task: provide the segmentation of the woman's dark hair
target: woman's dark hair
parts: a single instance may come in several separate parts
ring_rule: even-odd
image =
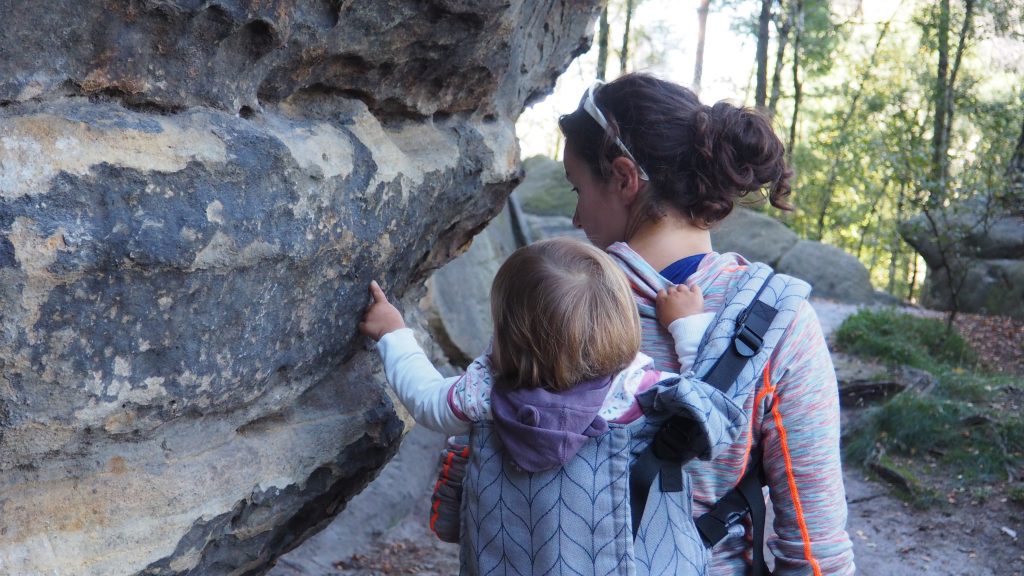
[[[560,118],[559,127],[565,136],[567,147],[584,160],[594,173],[605,180],[611,176],[610,162],[623,154],[614,141],[618,135],[651,179],[645,217],[660,218],[666,214],[665,207],[671,206],[700,226],[708,226],[726,217],[732,210],[736,201],[750,193],[767,188],[766,196],[771,205],[784,210],[792,209],[785,199],[790,193],[791,170],[786,165],[784,147],[767,118],[755,110],[721,102],[709,107],[702,104],[694,93],[685,87],[644,74],[628,74],[598,88],[594,93],[595,102],[606,117],[614,134],[607,134],[581,105],[576,111]]]

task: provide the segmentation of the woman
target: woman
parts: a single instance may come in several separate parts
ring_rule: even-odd
[[[578,109],[558,121],[565,138],[564,161],[567,178],[579,197],[573,224],[582,229],[593,243],[613,254],[630,277],[643,318],[643,352],[654,358],[659,370],[678,370],[670,336],[647,314],[658,289],[668,284],[690,284],[702,288],[707,311],[716,312],[724,305],[724,295],[748,262],[736,253],[718,254],[712,251],[709,227],[729,214],[738,198],[764,189],[771,205],[786,210],[791,172],[784,163],[784,147],[763,115],[722,102],[706,107],[687,88],[646,75],[630,74],[604,85],[596,84],[586,92]],[[834,370],[819,323],[811,307],[805,301],[774,350],[762,382],[745,401],[752,426],[730,450],[712,462],[694,462],[687,468],[693,477],[695,515],[704,513],[740,479],[750,453],[760,450],[776,518],[774,524],[776,535],[767,542],[776,560],[775,574],[853,574],[852,544],[845,530],[846,508],[839,450],[839,405]],[[749,561],[749,537],[734,533],[714,547],[712,573],[717,576],[744,574]]]

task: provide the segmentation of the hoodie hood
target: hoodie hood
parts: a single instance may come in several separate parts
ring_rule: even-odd
[[[532,389],[504,390],[497,385],[491,391],[492,415],[496,432],[516,465],[528,472],[538,472],[562,466],[572,458],[589,438],[599,436],[608,430],[608,423],[598,415],[613,380],[610,375],[579,383],[568,391],[554,392],[540,388]]]

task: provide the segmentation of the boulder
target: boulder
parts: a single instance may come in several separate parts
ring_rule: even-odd
[[[775,267],[777,272],[788,274],[809,282],[812,286],[814,296],[833,299],[851,303],[868,303],[874,301],[875,296],[866,267],[852,255],[836,247],[813,241],[800,240],[780,259]]]
[[[991,206],[980,197],[953,204],[928,216],[922,213],[900,224],[899,230],[902,236],[923,256],[930,267],[940,267],[944,264],[940,245],[948,251],[952,250],[964,257],[971,259],[1024,259],[1024,214],[1013,214],[1000,209],[993,202]]]
[[[862,408],[867,406],[880,404],[899,393],[926,394],[932,391],[936,383],[936,378],[928,372],[908,366],[889,366],[854,356],[834,351],[832,355],[838,386],[840,403],[843,408]]]
[[[959,311],[1024,317],[1024,213],[1007,210],[981,196],[952,204],[929,214],[922,213],[900,224],[899,232],[924,258],[928,266],[922,301],[927,306],[942,310],[952,310],[955,291]],[[964,287],[953,290],[961,282]]]
[[[742,207],[736,207],[729,216],[712,228],[711,235],[713,248],[719,252],[735,252],[741,254],[751,261],[763,262],[773,266],[799,241],[798,235],[783,224],[770,216]]]
[[[518,200],[523,210],[530,214],[542,216],[558,216],[572,219],[576,205],[576,196],[566,178],[562,162],[543,156],[534,156],[524,160],[523,165],[525,173],[524,179],[513,192],[513,197]]]
[[[801,240],[796,233],[771,216],[743,207],[736,207],[730,215],[711,229],[712,245],[717,252],[737,252],[749,260],[767,263],[781,272],[794,275],[811,283],[816,296],[854,303],[882,302],[891,305],[899,305],[899,301],[890,295],[872,289],[867,269],[853,256],[838,248],[812,241]],[[513,199],[522,207],[524,235],[529,239],[534,240],[556,236],[571,236],[586,241],[585,233],[573,226],[571,218],[575,209],[575,196],[566,184],[562,163],[537,155],[524,162],[525,179],[513,192]]]
[[[474,238],[467,251],[438,270],[428,282],[428,301],[422,304],[431,312],[431,331],[452,363],[459,366],[466,366],[475,358],[484,353],[493,333],[493,326],[490,303],[490,291],[493,280],[502,263],[517,247],[510,220],[508,208],[492,220],[485,230]]]
[[[375,278],[410,312],[413,325],[424,278],[453,257],[501,208],[520,175],[514,122],[525,105],[551,90],[558,73],[588,44],[598,2],[491,1],[243,2],[43,0],[0,9],[0,356],[0,571],[13,574],[261,574],[281,555],[327,524],[395,453],[407,422],[382,382],[376,355],[354,328],[367,302],[366,284]]]
[[[1001,315],[1024,319],[1024,260],[1013,260],[992,259],[988,260],[973,260],[960,265],[953,282],[962,282],[958,297],[959,311],[993,315]],[[947,268],[929,269],[922,297],[922,305],[939,310],[949,310],[952,299]]]

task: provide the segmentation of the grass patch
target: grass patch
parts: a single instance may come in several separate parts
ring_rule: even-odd
[[[847,318],[836,332],[836,342],[843,349],[852,354],[869,357],[895,364],[903,364],[930,371],[938,364],[949,366],[962,366],[973,365],[976,357],[966,341],[956,332],[947,330],[944,322],[935,319],[919,317],[890,310],[872,310],[864,309]]]
[[[975,368],[975,355],[965,340],[957,334],[947,332],[943,321],[901,314],[891,310],[878,311],[864,310],[848,318],[836,333],[837,345],[846,352],[894,364],[904,364],[928,371],[936,377],[937,384],[929,393],[905,392],[866,412],[858,425],[843,437],[844,454],[848,461],[867,464],[885,457],[916,470],[917,474],[910,475],[923,498],[910,494],[916,506],[930,501],[929,489],[940,490],[954,484],[971,488],[1021,477],[1024,467],[1024,417],[1019,403],[1024,394],[1019,388],[1019,377],[986,373]]]
[[[1008,499],[1013,502],[1024,507],[1024,482],[1019,482],[1010,486],[1007,491]]]

